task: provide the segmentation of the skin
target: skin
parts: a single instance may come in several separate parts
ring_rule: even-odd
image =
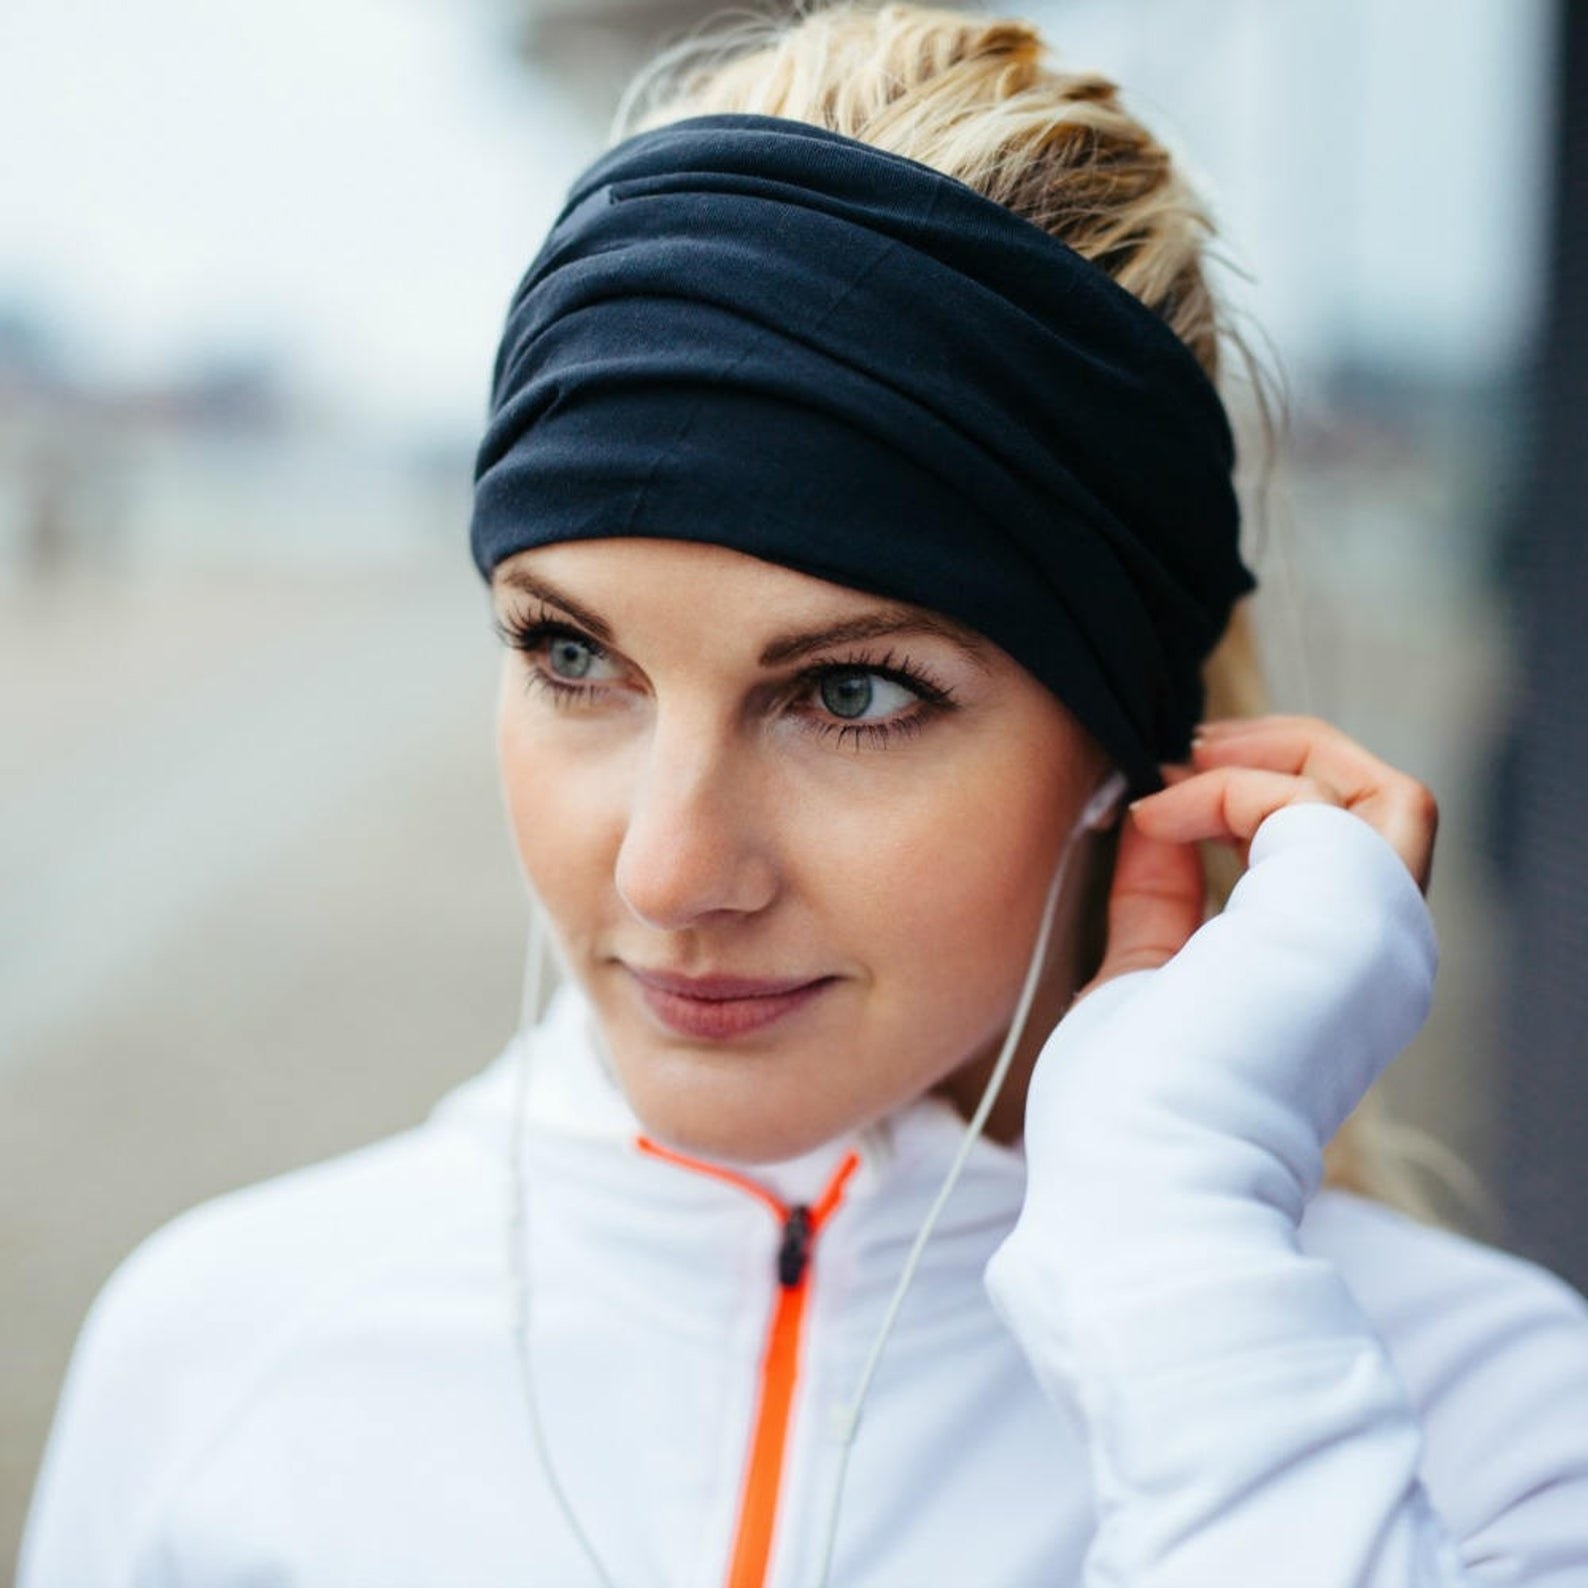
[[[504,655],[497,726],[503,790],[520,864],[549,919],[563,961],[590,997],[619,1081],[647,1133],[684,1153],[749,1164],[797,1156],[935,1091],[968,1116],[1007,1030],[1061,848],[1087,798],[1110,768],[1105,754],[1051,693],[995,645],[936,616],[713,545],[620,538],[538,547],[503,561],[491,581],[499,627],[518,636]],[[1201,922],[1204,896],[1199,839],[1245,845],[1268,811],[1304,798],[1343,803],[1380,827],[1425,886],[1436,812],[1425,790],[1317,719],[1280,717],[1211,725],[1188,765],[1164,769],[1171,786],[1131,808],[1120,835],[1104,965],[1082,994],[1115,974],[1166,960]],[[682,1036],[655,1017],[632,970],[829,980],[818,996],[772,1025],[725,1040]],[[1074,890],[1066,894],[1024,1041],[987,1129],[996,1140],[1018,1137],[1026,1089],[1041,1043],[1077,992]],[[768,646],[863,621],[915,623],[911,631],[827,641],[768,663]],[[924,676],[925,684],[882,676],[879,667]],[[1083,835],[1068,876],[1084,872]]]

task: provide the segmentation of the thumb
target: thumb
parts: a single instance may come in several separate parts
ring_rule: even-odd
[[[1121,831],[1108,907],[1107,944],[1102,966],[1078,997],[1127,972],[1158,967],[1171,958],[1203,923],[1206,882],[1197,845],[1148,837],[1127,810]]]

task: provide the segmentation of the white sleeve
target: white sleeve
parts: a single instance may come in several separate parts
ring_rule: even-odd
[[[164,1304],[158,1236],[125,1260],[95,1300],[76,1343],[34,1490],[19,1561],[18,1588],[165,1588],[167,1578],[149,1556],[155,1508],[168,1474],[170,1454],[194,1413],[177,1388],[187,1331],[167,1325],[180,1315]]]
[[[419,1253],[455,1252],[497,1190],[495,1163],[479,1157],[465,1137],[420,1128],[212,1199],[180,1214],[141,1243],[109,1279],[87,1316],[70,1364],[34,1493],[22,1547],[19,1588],[163,1588],[217,1580],[216,1560],[236,1548],[236,1580],[262,1583],[269,1574],[246,1554],[250,1541],[205,1533],[206,1518],[188,1508],[223,1441],[245,1449],[247,1422],[283,1364],[311,1347],[319,1321],[378,1286],[395,1265],[406,1272]],[[196,1565],[189,1546],[196,1525],[204,1564]]]
[[[1027,1104],[1028,1189],[1020,1220],[987,1269],[989,1292],[1050,1395],[1077,1403],[1088,1430],[1098,1520],[1084,1588],[1209,1588],[1282,1581],[1289,1588],[1454,1588],[1502,1582],[1521,1588],[1578,1588],[1588,1580],[1584,1561],[1522,1580],[1502,1562],[1467,1561],[1418,1478],[1423,1430],[1385,1347],[1334,1265],[1300,1250],[1296,1227],[1322,1176],[1322,1145],[1427,1016],[1437,955],[1425,904],[1399,857],[1364,821],[1333,806],[1306,804],[1272,814],[1254,836],[1248,869],[1223,913],[1203,926],[1166,966],[1117,978],[1073,1006],[1042,1051]]]
[[[117,1268],[92,1304],[74,1348],[31,1502],[19,1563],[18,1588],[169,1588],[188,1579],[171,1556],[167,1515],[175,1489],[228,1419],[253,1380],[257,1365],[272,1358],[289,1290],[270,1259],[293,1232],[273,1233],[259,1221],[240,1227],[235,1211],[267,1188],[223,1196],[182,1213],[146,1238]]]

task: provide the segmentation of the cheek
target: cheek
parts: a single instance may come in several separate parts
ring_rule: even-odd
[[[611,767],[574,752],[555,723],[530,722],[531,713],[543,709],[525,701],[516,668],[504,673],[498,717],[498,754],[502,793],[521,870],[565,940],[582,936],[589,928],[587,917],[601,899],[603,879],[610,879],[622,833],[622,812],[613,805]]]
[[[1063,766],[995,750],[922,765],[906,791],[895,788],[886,804],[862,813],[839,806],[825,823],[820,844],[807,832],[803,852],[825,858],[811,873],[811,892],[830,928],[871,974],[874,1017],[910,1034],[906,1042],[917,1052],[937,1051],[945,1063],[962,1058],[1006,1018],[1024,975],[1048,885],[1062,845],[1074,778]]]
[[[1020,842],[1020,826],[1007,812],[992,815],[986,833],[945,856],[940,849],[924,871],[917,895],[921,906],[917,932],[925,946],[919,957],[923,968],[957,966],[963,974],[992,965],[1012,965],[1011,950],[1022,968],[1029,937],[1035,928],[1048,870],[1048,845],[1035,833],[1030,843]]]

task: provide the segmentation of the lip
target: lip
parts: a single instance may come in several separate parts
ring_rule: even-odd
[[[625,967],[640,982],[659,991],[698,999],[722,1001],[783,995],[827,977],[754,978],[720,974],[692,976],[636,966],[625,962]]]
[[[624,964],[651,1013],[663,1025],[678,1034],[698,1039],[727,1040],[764,1028],[795,1013],[821,994],[837,978],[754,978],[726,975],[688,976]]]

